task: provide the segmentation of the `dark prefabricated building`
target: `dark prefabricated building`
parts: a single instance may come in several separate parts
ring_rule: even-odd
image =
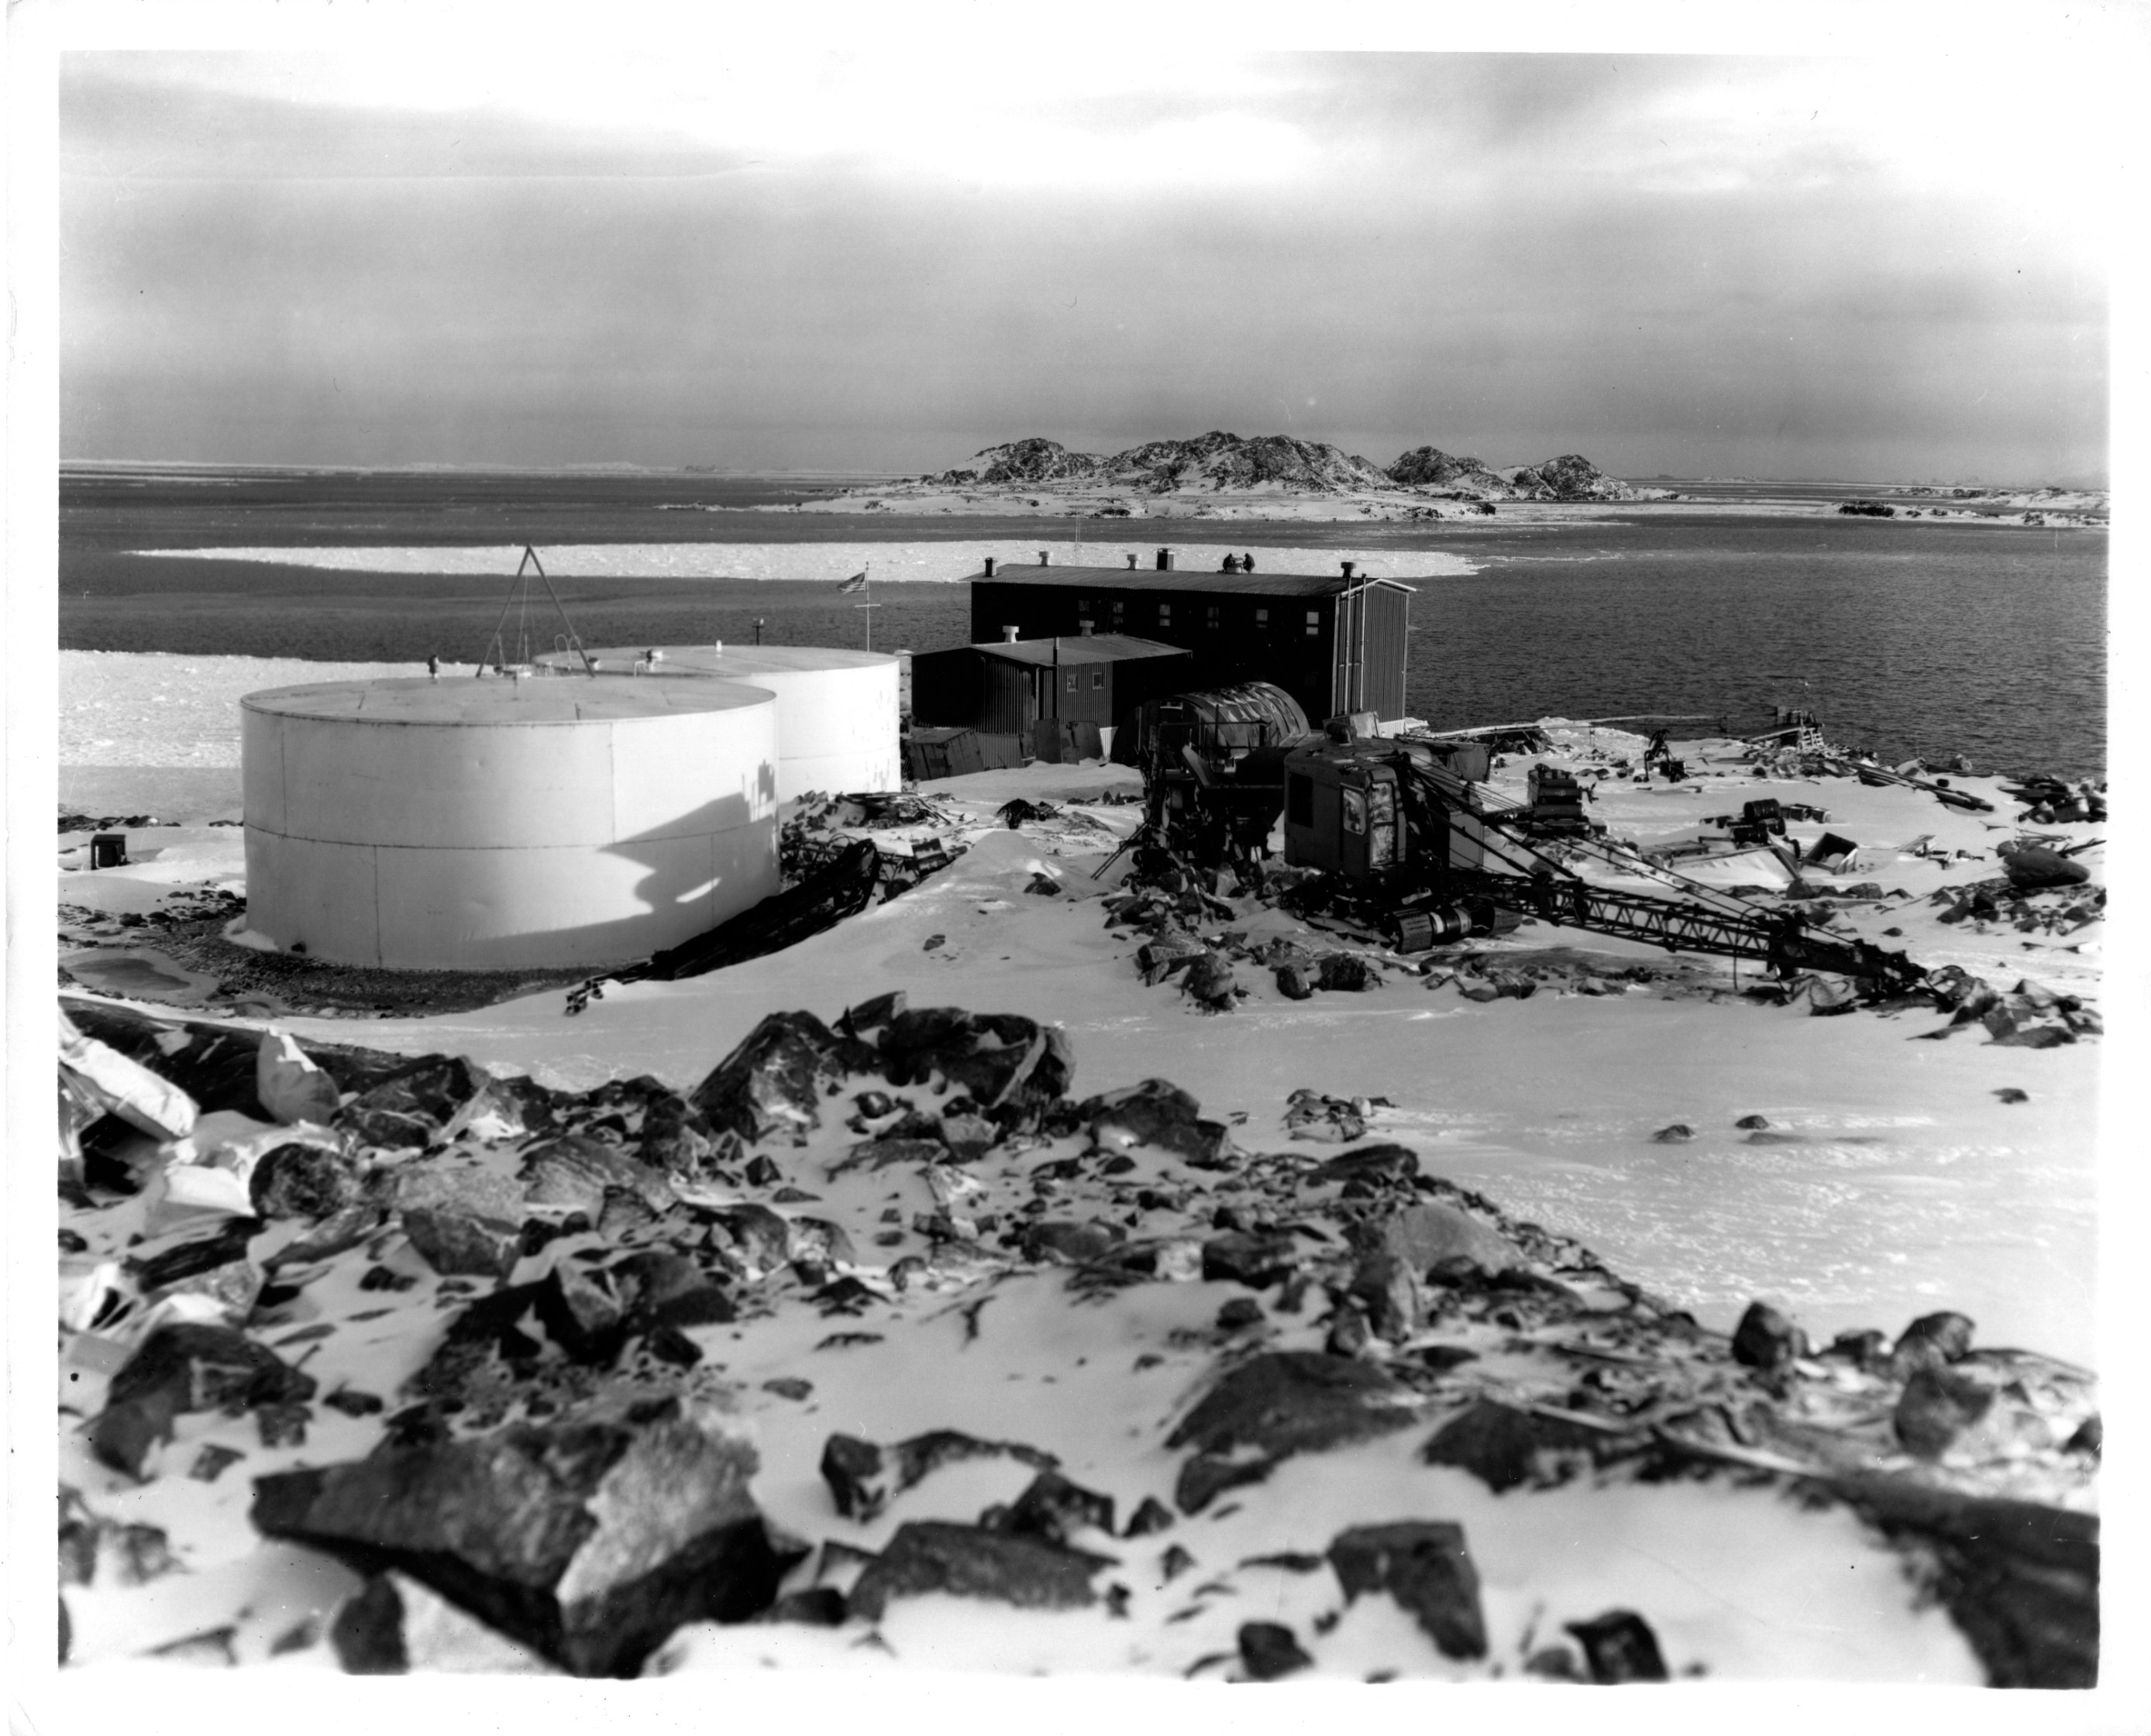
[[[985,732],[1028,734],[1039,722],[1091,723],[1102,728],[1121,724],[1147,699],[1191,686],[1189,653],[1177,646],[1120,634],[1072,634],[1001,640],[916,655],[912,663],[912,711],[918,724],[969,726]]]
[[[1410,587],[1394,580],[1354,576],[1353,563],[1341,563],[1338,574],[1191,571],[1172,568],[1167,550],[1149,567],[993,566],[971,579],[973,639],[1000,639],[1012,628],[1022,641],[1070,636],[1142,634],[1189,648],[1187,684],[1199,689],[1265,680],[1288,691],[1312,719],[1369,710],[1387,723],[1404,717]]]

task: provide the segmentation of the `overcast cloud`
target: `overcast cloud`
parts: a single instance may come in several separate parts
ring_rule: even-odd
[[[1215,427],[1329,439],[1380,462],[1423,442],[1506,465],[1578,450],[1617,473],[2103,480],[2106,467],[2105,116],[2083,90],[1997,63],[1391,54],[903,62],[884,54],[747,59],[70,54],[60,93],[63,457],[281,463],[583,463],[924,470],[1033,432],[1096,450]]]

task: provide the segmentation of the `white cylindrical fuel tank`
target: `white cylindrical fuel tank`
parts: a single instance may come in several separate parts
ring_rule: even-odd
[[[493,970],[620,965],[681,942],[777,891],[777,700],[768,691],[731,683],[549,676],[524,679],[452,677],[321,684],[255,692],[240,702],[249,927],[289,951],[349,965]]]
[[[714,679],[745,683],[777,694],[779,744],[777,787],[781,801],[812,790],[828,793],[898,790],[902,782],[898,659],[891,655],[822,647],[769,646],[718,648],[705,645],[606,647],[589,652],[607,675],[635,670],[650,676]],[[554,654],[540,659],[547,666],[563,670],[581,668],[573,654]]]

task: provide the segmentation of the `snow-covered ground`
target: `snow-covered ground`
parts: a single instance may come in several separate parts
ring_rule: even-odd
[[[417,1053],[440,1048],[576,1088],[627,1070],[691,1084],[767,1010],[798,1006],[828,1016],[865,994],[902,987],[914,1002],[1015,1012],[1065,1023],[1092,1087],[1164,1074],[1210,1103],[1273,1118],[1294,1087],[1392,1099],[1376,1126],[1440,1143],[1444,1173],[1598,1248],[1623,1271],[1728,1327],[1751,1296],[1777,1297],[1823,1334],[1951,1305],[1979,1320],[1983,1337],[2093,1363],[2098,1045],[1996,1050],[1979,1034],[1916,1042],[1936,1019],[1810,1018],[1804,1010],[1629,995],[1472,1002],[1399,978],[1378,992],[1289,1002],[1261,978],[1237,1015],[1209,1017],[1171,987],[1144,991],[1130,961],[1139,937],[1106,932],[1094,905],[1014,897],[1029,868],[1097,836],[1035,843],[1012,834],[903,897],[797,948],[702,979],[615,990],[579,1019],[563,1018],[557,993],[441,1018],[367,1022],[365,1042]],[[1995,814],[1967,815],[1918,793],[1851,781],[1760,781],[1723,742],[1689,747],[1688,784],[1604,782],[1592,816],[1644,844],[1698,835],[1698,821],[1765,795],[1825,807],[1831,819],[1790,828],[1802,843],[1831,830],[1863,845],[1838,886],[1880,885],[1885,901],[1847,908],[1844,931],[1905,950],[1928,968],[1960,963],[2007,987],[2023,976],[2067,992],[2096,992],[2099,926],[2065,937],[1941,925],[1935,890],[1992,876],[2015,807],[1987,779],[1956,781],[1997,802]],[[76,754],[169,755],[206,736],[235,763],[235,697],[322,666],[258,660],[69,654],[63,666],[63,767]],[[115,874],[63,873],[63,899],[139,910],[177,885],[244,886],[243,838],[236,828],[137,835],[137,867]],[[1132,775],[1041,765],[928,786],[964,802],[974,831],[1015,794],[1056,800]],[[1663,958],[1646,946],[1528,925],[1506,946],[1577,945],[1616,958]],[[1756,1145],[1732,1123],[1756,1113],[1812,1143]],[[1693,1143],[1657,1146],[1647,1136],[1673,1121],[1697,1129]],[[154,812],[167,785],[149,772],[130,807]],[[1641,743],[1604,730],[1573,733],[1577,742]],[[1136,810],[1103,807],[1102,822],[1125,830]],[[1521,795],[1521,759],[1495,785]],[[2046,829],[2088,839],[2096,826]]]
[[[564,1090],[642,1074],[688,1093],[770,1012],[803,1008],[826,1020],[878,993],[1060,1025],[1073,1052],[1072,1098],[1163,1077],[1192,1092],[1264,1173],[1298,1174],[1338,1148],[1294,1143],[1284,1115],[1294,1088],[1367,1099],[1366,1139],[1406,1145],[1422,1168],[1564,1238],[1722,1333],[1759,1297],[1782,1305],[1815,1339],[1955,1308],[1976,1321],[1976,1340],[2093,1364],[2098,1042],[2005,1048],[1930,1010],[1826,1017],[1739,999],[1722,965],[1683,985],[1475,1002],[1445,976],[1390,968],[1374,990],[1288,1000],[1266,973],[1242,968],[1237,1008],[1207,1012],[1172,980],[1146,988],[1132,962],[1141,934],[1106,926],[1101,870],[1138,810],[1100,800],[1131,775],[1096,765],[986,774],[924,789],[969,848],[919,887],[787,951],[687,982],[615,986],[571,1018],[558,990],[461,1014],[404,1019],[278,1019],[301,1042],[458,1055]],[[1778,1491],[1680,1481],[1494,1492],[1474,1475],[1424,1461],[1415,1427],[1286,1460],[1245,1500],[1229,1496],[1141,1539],[1078,1527],[1072,1544],[1112,1557],[1118,1608],[1070,1614],[931,1594],[893,1601],[867,1643],[861,1625],[686,1626],[655,1654],[655,1669],[1096,1671],[1232,1676],[1243,1623],[1281,1622],[1313,1651],[1314,1677],[1516,1675],[1572,1622],[1616,1608],[1644,1611],[1676,1677],[1973,1683],[1983,1673],[1962,1630],[1908,1577],[1906,1561],[1843,1507],[1813,1513]],[[787,1587],[855,1584],[858,1551],[881,1551],[908,1520],[969,1521],[1025,1488],[1033,1467],[991,1455],[939,1469],[877,1516],[840,1517],[818,1466],[833,1432],[888,1443],[939,1428],[1032,1445],[1128,1513],[1174,1489],[1167,1431],[1247,1349],[1322,1350],[1320,1296],[1231,1328],[1219,1313],[1248,1291],[1223,1279],[1146,1283],[1086,1303],[1056,1268],[963,1262],[961,1245],[905,1292],[875,1243],[932,1212],[1013,1214],[1061,1144],[989,1155],[972,1169],[844,1168],[851,1142],[832,1113],[804,1148],[769,1147],[807,1213],[848,1227],[875,1299],[866,1318],[832,1320],[798,1296],[690,1333],[706,1360],[695,1376],[761,1456],[754,1496],[778,1527],[823,1547]],[[70,1592],[77,1658],[114,1662],[215,1631],[206,1655],[291,1671],[335,1666],[321,1629],[358,1582],[321,1557],[258,1537],[247,1519],[252,1477],[369,1451],[382,1421],[316,1406],[307,1440],[276,1446],[243,1420],[189,1415],[149,1481],[97,1462],[70,1421],[60,1471],[105,1522],[158,1527],[185,1571]],[[1645,845],[1675,840],[1755,796],[1815,804],[1860,852],[1826,887],[1879,886],[1881,897],[1846,906],[1840,931],[1904,949],[1919,961],[2096,999],[2099,925],[2062,936],[1941,922],[1936,889],[1992,876],[2016,807],[1987,779],[1956,780],[1997,809],[1969,815],[1906,789],[1756,777],[1723,742],[1686,744],[1686,783],[1602,782],[1592,815]],[[361,1294],[346,1264],[309,1283],[268,1335],[320,1382],[388,1398],[433,1355],[458,1298],[408,1242],[390,1234],[374,1250],[407,1289]],[[1480,1577],[1486,1658],[1446,1656],[1387,1597],[1342,1598],[1320,1552],[1352,1526],[1431,1517],[1461,1523]],[[150,720],[213,717],[235,692],[292,678],[240,660],[105,658],[88,665],[114,697],[78,739],[89,751],[169,754],[186,734]],[[133,866],[92,873],[64,835],[58,896],[92,911],[144,911],[180,888],[244,886],[241,832],[197,823],[132,837]],[[1664,953],[1530,923],[1483,951],[1521,963],[1571,946],[1608,970]],[[1497,1335],[1479,1344],[1480,1389],[1558,1405],[1540,1352]],[[1188,1236],[1211,1234],[1208,1204],[1243,1186],[1142,1151],[1114,1188],[1196,1189]],[[92,1264],[164,1229],[156,1188],[78,1219]],[[76,1337],[63,1360],[63,1405],[88,1419],[125,1351]],[[448,1614],[436,1622],[441,1666],[534,1667],[532,1656]],[[1337,941],[1249,898],[1222,926],[1323,946]],[[1607,732],[1555,728],[1561,754],[1585,768],[1642,744]],[[1060,818],[1008,830],[993,811],[1015,794],[1062,805]],[[210,1481],[185,1474],[205,1446],[245,1451],[245,1464]],[[116,808],[158,811],[158,758]],[[566,1242],[518,1268],[524,1281],[560,1258]],[[1525,761],[1511,761],[1495,787],[1519,795]],[[1673,1122],[1696,1130],[1687,1143],[1652,1142]]]

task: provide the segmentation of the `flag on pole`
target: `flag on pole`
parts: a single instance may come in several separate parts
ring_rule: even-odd
[[[868,583],[867,571],[863,569],[861,573],[853,576],[842,582],[839,588],[840,594],[852,594],[864,591]]]

